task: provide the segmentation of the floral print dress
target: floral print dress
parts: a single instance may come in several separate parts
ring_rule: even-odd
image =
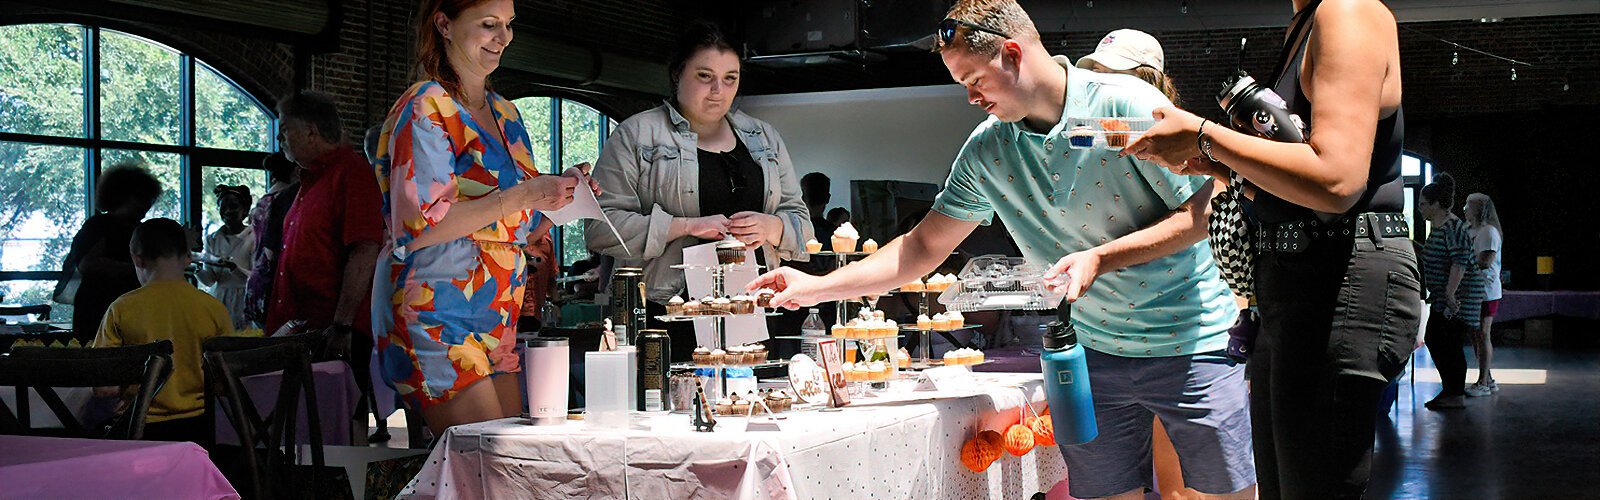
[[[526,267],[521,248],[542,217],[535,210],[519,210],[464,237],[413,251],[406,246],[444,219],[454,204],[485,197],[539,175],[530,155],[529,138],[514,104],[491,92],[492,110],[505,142],[475,122],[467,112],[438,82],[427,81],[414,84],[391,108],[380,135],[374,167],[384,198],[383,212],[390,234],[374,279],[373,324],[379,362],[386,381],[418,408],[447,401],[460,391],[492,374],[521,371],[514,347],[517,322],[523,299]]]

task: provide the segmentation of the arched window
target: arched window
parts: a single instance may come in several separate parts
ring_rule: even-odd
[[[218,184],[247,185],[257,197],[267,189],[267,178],[259,163],[266,152],[274,150],[276,120],[262,104],[210,66],[186,54],[136,35],[96,27],[68,24],[0,25],[0,291],[5,303],[46,304],[71,239],[88,215],[96,211],[91,193],[95,178],[103,169],[126,161],[141,161],[163,183],[164,193],[148,216],[171,218],[206,231],[220,224],[211,189]],[[58,307],[55,318],[71,317]]]
[[[513,100],[519,109],[533,145],[531,154],[543,173],[557,174],[569,167],[584,162],[594,163],[598,159],[601,147],[615,121],[591,107],[575,101],[552,97],[525,97]],[[584,237],[583,222],[577,221],[560,228],[556,235],[556,245],[560,265],[566,267],[589,256]]]

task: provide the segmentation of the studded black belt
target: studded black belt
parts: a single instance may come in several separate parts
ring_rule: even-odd
[[[1356,238],[1383,238],[1409,236],[1409,226],[1404,213],[1378,213],[1374,212],[1345,216],[1326,222],[1314,219],[1261,225],[1257,227],[1255,247],[1259,253],[1300,253],[1308,250],[1316,240],[1352,240]]]

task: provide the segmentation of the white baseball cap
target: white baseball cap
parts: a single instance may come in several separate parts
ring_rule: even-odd
[[[1108,33],[1099,43],[1094,52],[1079,59],[1075,66],[1091,70],[1094,62],[1115,71],[1127,71],[1142,65],[1151,67],[1160,72],[1164,72],[1164,58],[1163,51],[1158,41],[1152,36],[1142,31],[1131,29],[1120,29]]]

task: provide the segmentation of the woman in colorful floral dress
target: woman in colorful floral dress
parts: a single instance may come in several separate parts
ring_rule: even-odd
[[[515,14],[512,0],[426,0],[420,10],[417,52],[424,81],[414,84],[391,108],[379,139],[375,169],[385,197],[384,210],[390,237],[374,282],[374,332],[384,377],[411,406],[420,410],[436,436],[450,426],[518,415],[521,399],[515,378],[494,376],[521,371],[514,347],[526,270],[521,247],[551,224],[536,211],[555,210],[571,202],[585,164],[575,167],[562,176],[539,176],[529,151],[530,142],[517,107],[488,88],[487,79],[512,38],[510,24]]]

